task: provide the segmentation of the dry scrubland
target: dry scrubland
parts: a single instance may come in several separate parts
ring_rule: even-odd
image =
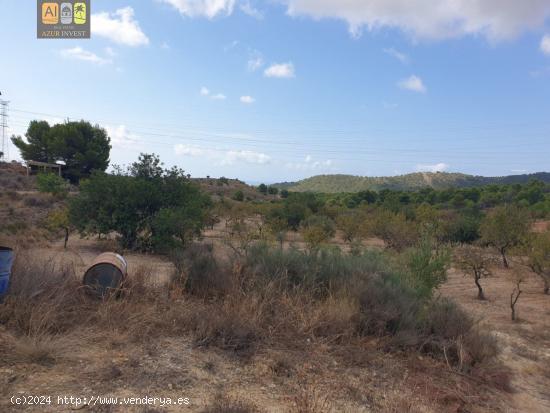
[[[79,283],[84,269],[99,252],[117,247],[110,239],[78,239],[73,236],[66,251],[61,240],[35,225],[57,204],[54,197],[13,189],[1,192],[0,213],[25,227],[3,228],[0,243],[16,244],[17,256],[12,281],[12,293],[0,307],[0,343],[1,411],[65,411],[54,405],[47,408],[15,408],[7,403],[11,394],[153,396],[190,397],[191,405],[185,408],[86,406],[85,411],[299,412],[508,412],[542,412],[550,410],[550,300],[542,292],[542,282],[532,274],[526,277],[517,306],[518,322],[510,321],[509,299],[520,264],[513,260],[511,270],[498,267],[490,277],[481,279],[487,300],[477,301],[474,279],[451,267],[448,280],[423,309],[404,291],[385,280],[395,270],[379,239],[366,240],[364,254],[356,257],[331,251],[314,257],[299,251],[304,245],[298,235],[290,234],[282,248],[250,246],[241,257],[224,241],[225,221],[204,232],[203,243],[170,260],[162,256],[128,253],[129,279],[121,293],[101,301],[89,297]],[[343,248],[344,242],[338,234],[330,243]],[[459,306],[444,299],[450,296]]]

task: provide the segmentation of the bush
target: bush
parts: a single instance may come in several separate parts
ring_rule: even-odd
[[[469,316],[457,305],[448,299],[434,300],[425,310],[421,326],[423,335],[428,338],[423,346],[423,350],[434,353],[434,355],[444,356],[448,361],[458,365],[463,369],[467,370],[476,365],[495,357],[499,351],[495,336],[478,330],[473,319]]]
[[[66,182],[59,176],[55,174],[51,173],[44,173],[38,175],[36,179],[37,188],[40,192],[49,193],[56,196],[66,196],[68,190],[68,186]]]
[[[172,281],[189,293],[201,297],[207,297],[220,296],[226,294],[230,289],[232,285],[230,274],[223,268],[218,263],[213,254],[212,246],[194,244],[183,250],[179,249],[171,252],[170,255],[172,261],[176,267],[176,272]]]
[[[239,202],[245,201],[244,200],[244,195],[243,191],[239,190],[235,192],[233,196],[233,199]]]
[[[450,264],[451,257],[450,250],[446,248],[437,248],[430,239],[424,238],[417,247],[411,248],[404,254],[405,266],[406,267],[404,276],[406,281],[420,296],[428,298],[432,296],[433,291],[446,281],[447,277],[447,270]]]

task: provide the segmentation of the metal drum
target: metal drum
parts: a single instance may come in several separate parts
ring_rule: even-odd
[[[110,252],[100,254],[86,271],[84,275],[83,282],[93,294],[104,297],[110,290],[115,290],[120,288],[127,275],[127,262],[121,255]]]
[[[7,291],[9,286],[9,282],[14,255],[13,251],[11,248],[0,246],[0,297],[4,295]]]

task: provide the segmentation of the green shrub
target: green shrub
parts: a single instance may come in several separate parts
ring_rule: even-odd
[[[44,173],[38,175],[36,179],[37,188],[41,192],[46,193],[50,193],[57,196],[62,195],[66,195],[68,191],[68,187],[65,181],[59,176],[55,174],[51,173]]]
[[[451,254],[449,248],[436,247],[430,239],[424,237],[419,244],[419,245],[408,250],[404,254],[405,268],[404,277],[409,286],[414,290],[422,297],[428,298],[432,296],[433,291],[446,281],[447,277],[447,270],[450,264]]]
[[[239,190],[235,192],[233,196],[233,199],[240,202],[244,201],[244,195],[243,191]]]

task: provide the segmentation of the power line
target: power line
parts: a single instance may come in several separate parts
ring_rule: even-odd
[[[2,159],[5,161],[9,160],[9,143],[6,138],[6,130],[8,127],[8,113],[9,101],[0,100],[0,127],[2,131],[2,147],[0,157]]]

